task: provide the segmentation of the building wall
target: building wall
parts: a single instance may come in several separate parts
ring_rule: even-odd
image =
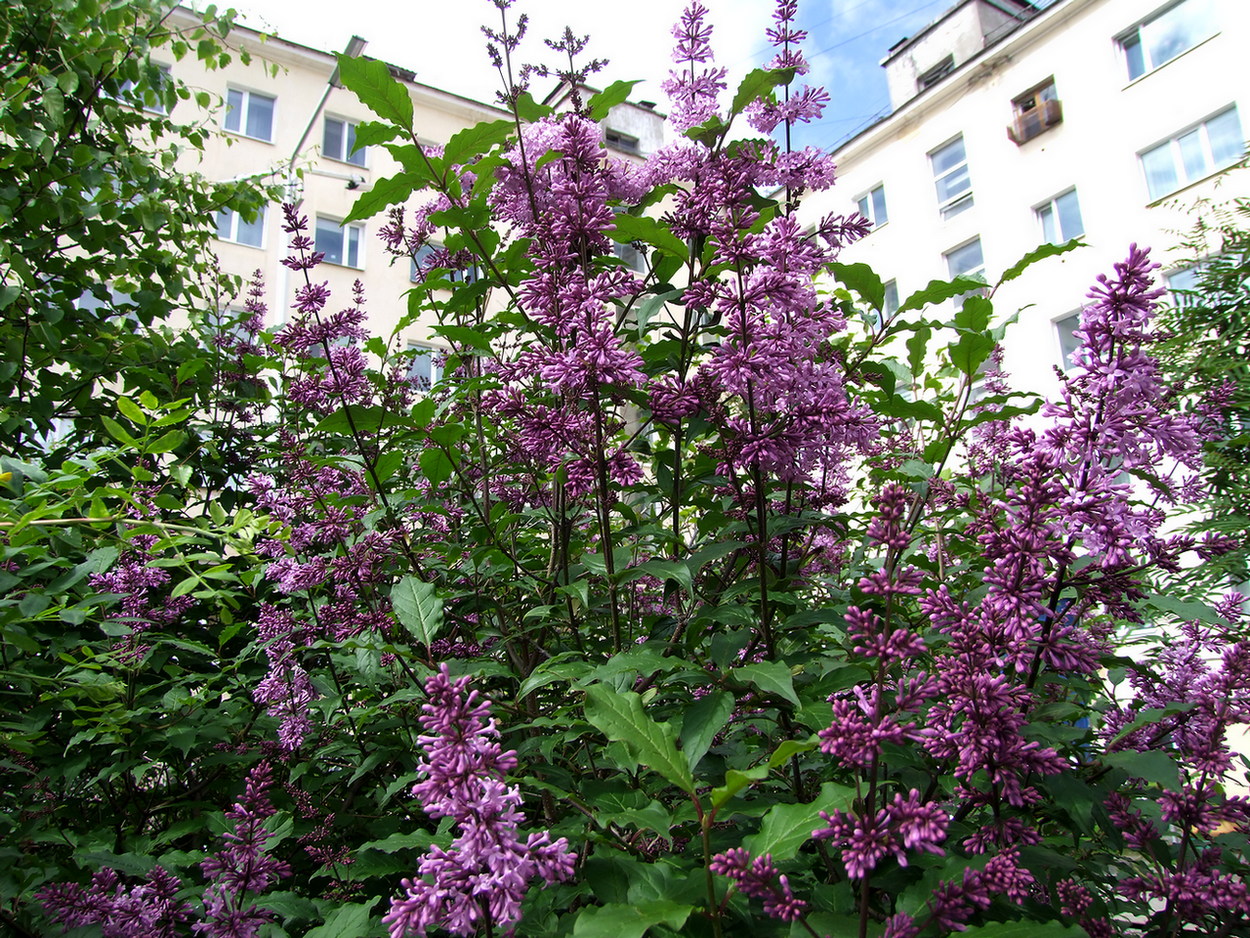
[[[1193,206],[1202,200],[1250,193],[1250,177],[1235,170],[1210,174],[1155,200],[1148,194],[1140,153],[1235,105],[1244,137],[1250,133],[1250,72],[1237,63],[1250,38],[1250,6],[1239,0],[1214,0],[1219,27],[1216,33],[1159,67],[1131,81],[1120,37],[1154,12],[1170,6],[1135,0],[1060,0],[994,45],[982,50],[937,84],[898,107],[892,115],[834,152],[841,173],[837,187],[806,203],[805,220],[854,209],[858,197],[883,184],[889,220],[843,254],[846,262],[867,262],[885,279],[896,278],[902,298],[934,279],[949,279],[944,254],[979,237],[990,282],[1044,238],[1036,207],[1075,187],[1088,247],[1042,263],[995,295],[1000,316],[1026,306],[1004,343],[1006,366],[1020,387],[1049,392],[1057,385],[1051,367],[1059,363],[1059,337],[1054,322],[1077,310],[1096,275],[1124,257],[1131,242],[1154,247],[1154,257],[1174,267],[1183,261],[1172,249],[1193,222]],[[941,217],[929,153],[962,134],[975,205],[948,220]],[[1052,76],[1063,120],[1020,146],[1008,139],[1006,129],[1013,119],[1013,100]]]
[[[363,166],[322,153],[326,118],[359,123],[376,117],[345,88],[332,88],[320,109],[336,60],[332,54],[239,29],[230,34],[229,45],[249,51],[252,61],[245,66],[237,57],[224,69],[206,72],[193,57],[171,65],[173,74],[195,90],[209,91],[215,108],[201,117],[224,128],[226,96],[233,89],[256,92],[274,99],[271,140],[261,140],[227,130],[208,142],[202,161],[182,167],[220,181],[261,174],[271,182],[285,181],[292,156],[305,173],[298,191],[301,211],[309,216],[311,236],[317,216],[344,219],[358,196],[376,181],[401,171],[399,166],[383,147],[368,147]],[[370,331],[387,339],[407,309],[405,293],[411,286],[411,265],[406,259],[392,260],[377,237],[384,215],[363,221],[357,265],[324,263],[312,272],[315,281],[327,280],[333,293],[327,309],[336,310],[351,305],[351,286],[358,277],[365,283]],[[270,325],[284,321],[294,292],[304,278],[281,265],[289,238],[283,231],[280,205],[268,205],[259,247],[219,240],[216,247],[223,270],[246,278],[259,269],[266,279]],[[445,144],[455,132],[483,121],[509,116],[499,109],[414,82],[407,82],[414,103],[415,125],[423,142]],[[398,337],[397,347],[430,339],[431,319],[408,325]],[[191,116],[175,111],[175,119],[190,120]],[[183,102],[179,108],[194,109],[192,102]],[[190,17],[180,9],[175,15]]]

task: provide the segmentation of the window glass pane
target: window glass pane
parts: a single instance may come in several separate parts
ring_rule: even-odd
[[[348,122],[345,126],[346,132],[345,152],[347,161],[355,165],[364,166],[365,162],[366,148],[361,148],[359,151],[353,152],[356,144],[356,124]]]
[[[871,196],[874,215],[873,220],[875,225],[883,225],[888,219],[883,186],[880,186],[872,191]]]
[[[232,226],[234,213],[228,209],[222,209],[217,212],[217,238],[224,240],[232,240],[233,236]]]
[[[865,196],[857,201],[857,210],[860,215],[872,221],[872,217],[870,213],[869,196]]]
[[[342,158],[343,148],[343,122],[326,117],[324,126],[323,145],[323,154],[328,157],[338,159]]]
[[[1056,222],[1054,210],[1052,204],[1048,204],[1039,209],[1038,214],[1042,224],[1044,238],[1047,242],[1054,243],[1059,243],[1061,239],[1056,228]]]
[[[968,244],[954,250],[947,255],[949,272],[952,278],[977,270],[983,266],[983,258],[981,245],[978,238]]]
[[[1220,167],[1239,160],[1243,154],[1245,141],[1243,137],[1236,108],[1232,108],[1208,120],[1206,126],[1213,160],[1216,166]]]
[[[240,132],[241,128],[243,99],[243,92],[230,88],[227,95],[227,111],[225,121],[225,129],[235,132]]]
[[[970,177],[968,168],[966,164],[939,178],[936,182],[939,201],[945,202],[970,189]]]
[[[1073,354],[1080,345],[1080,341],[1076,335],[1076,331],[1080,325],[1080,314],[1077,313],[1055,322],[1055,326],[1058,336],[1060,348],[1062,366],[1067,370],[1074,366]]]
[[[337,223],[329,219],[318,218],[316,224],[315,246],[317,251],[324,253],[326,262],[337,264],[343,264],[343,231]]]
[[[1058,213],[1060,240],[1067,241],[1084,233],[1076,191],[1074,190],[1058,197],[1055,201],[1055,206]]]
[[[268,141],[272,136],[272,126],[274,99],[254,94],[249,94],[247,121],[247,135]]]
[[[1139,36],[1135,33],[1133,36],[1125,40],[1123,44],[1127,62],[1130,80],[1140,77],[1146,70],[1142,47]]]
[[[347,230],[347,265],[355,267],[359,265],[360,228],[354,226],[349,226]]]
[[[1205,175],[1209,168],[1198,128],[1181,136],[1178,141],[1185,180],[1190,181],[1198,179]]]
[[[943,173],[965,160],[964,142],[961,137],[931,154],[935,174]]]
[[[432,383],[433,375],[433,350],[422,346],[410,345],[410,350],[414,353],[410,361],[408,372],[408,378],[416,382],[418,388],[425,390],[429,389]]]
[[[1192,296],[1183,295],[1184,293],[1197,290],[1201,271],[1201,267],[1193,266],[1166,276],[1168,288],[1172,293],[1171,300],[1175,306],[1182,307],[1194,304],[1197,300]]]
[[[237,240],[241,243],[253,246],[260,247],[263,243],[265,212],[262,208],[254,221],[248,222],[240,215],[238,221],[238,231]]]
[[[894,280],[889,280],[884,286],[884,295],[883,310],[886,315],[891,315],[899,308],[900,304],[897,282]]]
[[[1178,188],[1179,183],[1169,141],[1143,154],[1142,161],[1146,174],[1149,194],[1151,198],[1158,198],[1171,192]]]
[[[1157,67],[1195,45],[1215,31],[1216,27],[1213,7],[1209,0],[1188,0],[1177,5],[1142,27],[1141,38],[1148,51],[1151,67]]]

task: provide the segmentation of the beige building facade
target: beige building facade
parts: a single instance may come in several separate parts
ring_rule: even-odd
[[[833,151],[841,174],[838,185],[806,203],[807,218],[858,209],[875,225],[871,234],[844,252],[843,261],[869,263],[888,285],[888,303],[897,303],[932,280],[982,273],[990,283],[1024,255],[1046,241],[1063,242],[1078,237],[1090,246],[1044,261],[995,295],[998,315],[1024,310],[1004,341],[1005,367],[1020,388],[1045,392],[1057,387],[1053,368],[1064,364],[1077,314],[1094,279],[1126,255],[1130,242],[1151,247],[1171,286],[1181,289],[1193,282],[1192,258],[1175,251],[1204,203],[1250,195],[1250,175],[1232,168],[1242,160],[1250,124],[1250,72],[1238,60],[1250,44],[1250,5],[1241,0],[1013,0],[960,0],[920,33],[894,46],[885,59],[893,113]]]
[[[196,92],[207,92],[212,106],[207,118],[222,132],[209,140],[200,163],[187,167],[217,181],[257,177],[292,191],[325,260],[311,273],[315,281],[327,281],[332,294],[327,309],[336,310],[350,305],[355,280],[365,283],[369,332],[391,341],[393,350],[414,350],[413,372],[428,381],[438,378],[439,340],[429,332],[435,321],[428,315],[397,328],[408,312],[407,295],[413,284],[413,262],[388,254],[378,236],[386,215],[342,225],[357,198],[377,182],[402,170],[383,145],[354,150],[356,126],[377,117],[348,90],[336,83],[336,55],[240,27],[229,35],[228,46],[248,53],[248,64],[237,53],[225,68],[206,72],[192,56],[170,65],[170,72]],[[303,275],[281,265],[288,246],[280,204],[271,204],[253,221],[227,210],[217,214],[217,255],[223,271],[249,279],[258,269],[266,281],[270,328],[284,322]],[[390,64],[390,73],[406,86],[414,103],[415,125],[421,142],[443,146],[457,132],[480,122],[511,118],[508,111],[415,81],[410,71]],[[640,158],[661,145],[663,118],[650,107],[626,102],[613,109],[605,126],[605,146],[622,158]],[[368,54],[365,41],[354,37],[344,51]],[[188,25],[196,22],[195,15],[180,7],[173,13]],[[230,305],[241,306],[242,295]]]

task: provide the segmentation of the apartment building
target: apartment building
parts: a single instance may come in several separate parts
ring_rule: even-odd
[[[331,310],[350,305],[354,281],[365,283],[370,332],[389,339],[408,310],[406,295],[413,283],[413,263],[390,256],[377,236],[385,215],[343,225],[357,197],[377,181],[402,171],[385,147],[355,148],[355,130],[360,122],[377,118],[337,81],[335,54],[238,27],[230,34],[228,45],[247,52],[251,61],[245,65],[237,54],[226,68],[206,72],[192,56],[170,66],[170,72],[195,90],[208,92],[213,107],[211,118],[223,133],[210,141],[196,170],[217,181],[259,176],[288,187],[309,219],[310,233],[326,260],[313,274],[332,290]],[[300,277],[281,264],[288,244],[280,205],[272,204],[253,221],[227,210],[217,216],[217,255],[224,271],[247,278],[259,269],[266,280],[271,325],[283,322]],[[406,86],[414,102],[415,126],[423,143],[443,145],[462,128],[511,116],[498,108],[416,81],[412,72],[391,64],[390,72]],[[650,107],[626,102],[613,109],[605,126],[605,145],[623,158],[640,158],[661,144],[663,118]],[[427,382],[438,378],[439,340],[431,337],[432,317],[424,317],[402,327],[396,347],[414,350],[412,372]],[[360,55],[366,42],[354,36],[345,51]],[[195,16],[181,7],[173,14],[191,24]],[[550,102],[558,107],[563,96],[557,88]],[[475,277],[472,268],[452,277]]]
[[[805,204],[806,218],[857,209],[873,223],[873,232],[842,255],[846,262],[868,262],[887,282],[887,304],[894,306],[933,279],[982,274],[991,282],[1038,244],[1079,238],[1090,246],[1042,263],[995,295],[998,314],[1024,310],[1004,341],[1005,365],[1018,387],[1044,392],[1055,388],[1054,366],[1065,364],[1078,312],[1095,277],[1125,255],[1131,242],[1151,247],[1171,287],[1181,290],[1194,282],[1193,261],[1175,251],[1204,202],[1250,195],[1250,174],[1231,169],[1242,160],[1250,124],[1250,71],[1236,63],[1250,43],[1250,5],[1240,0],[960,0],[918,34],[895,45],[884,58],[893,113],[833,150],[840,172],[839,185]]]

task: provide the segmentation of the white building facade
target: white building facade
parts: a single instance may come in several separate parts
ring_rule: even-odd
[[[1004,341],[1005,367],[1018,388],[1045,392],[1056,386],[1052,368],[1063,363],[1077,314],[1094,279],[1126,255],[1130,242],[1150,247],[1175,289],[1192,281],[1192,261],[1175,250],[1195,221],[1195,206],[1250,194],[1250,175],[1229,170],[1242,160],[1250,124],[1250,72],[1238,60],[1250,44],[1250,4],[1241,0],[1098,0],[961,0],[916,36],[897,44],[882,63],[887,70],[893,113],[835,150],[840,183],[804,205],[806,218],[857,209],[875,225],[871,234],[842,254],[845,262],[867,262],[887,283],[888,303],[897,303],[932,280],[982,273],[991,284],[1017,260],[1046,241],[1063,242],[1078,237],[1090,246],[1042,262],[994,296],[998,316],[1025,308]]]

